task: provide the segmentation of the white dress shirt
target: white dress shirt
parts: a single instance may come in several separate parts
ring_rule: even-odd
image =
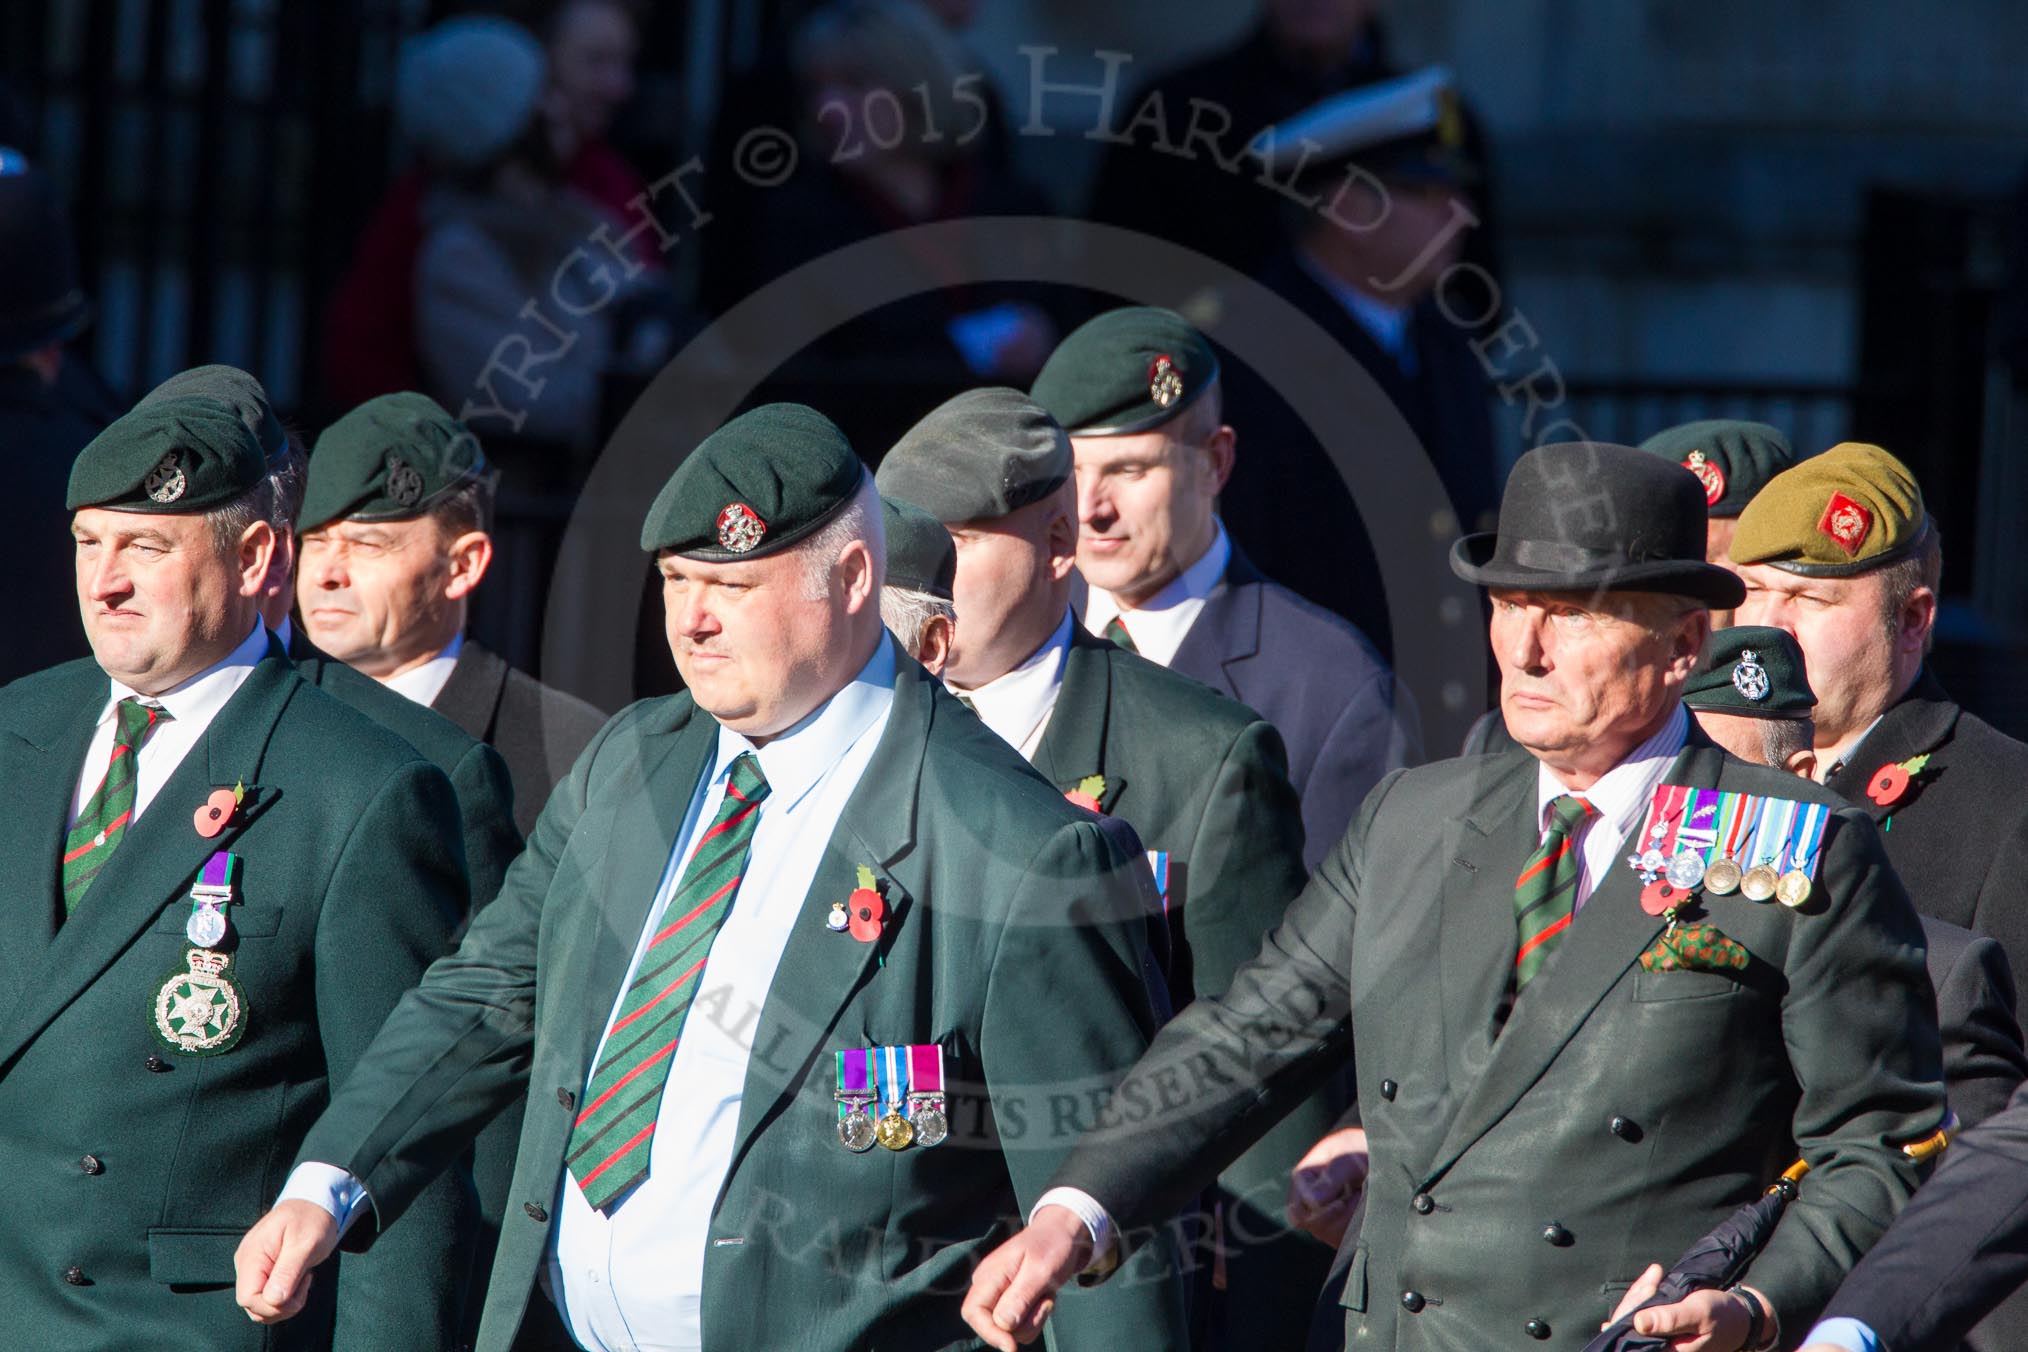
[[[1573,907],[1582,906],[1599,880],[1605,878],[1627,833],[1635,829],[1659,782],[1687,740],[1688,714],[1679,702],[1664,726],[1581,794],[1599,811],[1580,831],[1581,874]],[[1096,1199],[1076,1188],[1052,1188],[1031,1208],[1030,1217],[1047,1205],[1062,1205],[1082,1220],[1093,1237],[1095,1266],[1104,1258],[1117,1225]],[[1549,804],[1554,798],[1572,792],[1544,765],[1538,764],[1538,819],[1542,833],[1547,834]]]
[[[462,649],[463,639],[460,633],[439,653],[422,664],[403,672],[379,679],[388,688],[425,707],[431,707],[452,675]]]
[[[1138,654],[1164,666],[1170,665],[1210,593],[1218,586],[1230,562],[1233,547],[1221,523],[1214,519],[1215,536],[1205,553],[1141,605],[1124,611],[1113,594],[1093,587],[1089,591],[1084,616],[1085,628],[1095,635],[1104,636],[1108,623],[1117,618],[1124,625]]]
[[[577,1343],[593,1352],[701,1352],[701,1303],[710,1214],[731,1163],[751,1048],[748,1043],[790,933],[845,804],[859,783],[886,726],[892,705],[895,659],[885,640],[854,680],[799,724],[756,749],[744,736],[720,727],[714,756],[695,790],[627,973],[606,1018],[608,1027],[687,864],[693,839],[714,817],[736,756],[754,750],[767,783],[738,896],[712,943],[693,1012],[715,1009],[720,1014],[687,1020],[666,1081],[647,1177],[606,1216],[590,1207],[567,1170],[561,1174],[542,1280]],[[303,1164],[293,1172],[281,1196],[315,1201],[349,1226],[365,1200],[356,1178],[329,1165]]]
[[[970,705],[985,724],[1026,759],[1032,759],[1043,738],[1061,688],[1074,617],[1068,610],[1052,635],[1020,665],[976,689],[955,692]]]
[[[210,723],[229,701],[267,651],[268,631],[256,620],[251,632],[226,658],[159,696],[144,696],[116,680],[110,680],[110,692],[88,747],[75,790],[69,825],[74,825],[106,774],[117,733],[116,705],[132,696],[166,709],[172,720],[156,727],[141,747],[136,762],[135,800],[129,825],[137,823],[187,754],[202,742]],[[186,808],[194,812],[201,804],[193,800]]]
[[[1662,728],[1580,794],[1597,810],[1577,832],[1581,869],[1572,908],[1579,909],[1615,865],[1624,867],[1620,849],[1629,832],[1638,828],[1657,786],[1687,740],[1688,714],[1679,703]],[[1541,833],[1546,836],[1550,822],[1550,804],[1558,797],[1572,793],[1545,764],[1538,762],[1538,819]]]

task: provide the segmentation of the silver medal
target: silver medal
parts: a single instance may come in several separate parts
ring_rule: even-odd
[[[916,1143],[925,1147],[936,1146],[948,1136],[948,1124],[944,1109],[944,1101],[941,1096],[911,1095],[909,1121],[913,1128]]]
[[[186,937],[191,944],[208,949],[216,947],[224,941],[228,932],[228,925],[223,909],[211,906],[200,906],[194,908],[186,923]]]
[[[1644,874],[1657,875],[1662,874],[1668,866],[1668,858],[1657,848],[1652,847],[1643,851],[1638,860],[1638,867]]]
[[[1702,856],[1693,851],[1678,852],[1668,863],[1665,875],[1671,885],[1686,891],[1696,888],[1705,876],[1705,863]]]

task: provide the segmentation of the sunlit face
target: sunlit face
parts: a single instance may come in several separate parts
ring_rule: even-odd
[[[1008,672],[1032,654],[1062,618],[1063,604],[1053,599],[1058,564],[1067,570],[1068,560],[1052,561],[1052,547],[1044,519],[1051,504],[1033,504],[1003,518],[954,524],[950,528],[958,561],[953,590],[958,620],[944,674],[958,689],[973,689]]]
[[[1898,644],[1913,642],[1919,652],[1923,635],[1890,637],[1885,612],[1885,579],[1878,571],[1847,578],[1805,578],[1763,563],[1736,567],[1746,586],[1746,597],[1736,612],[1736,624],[1780,627],[1794,636],[1803,650],[1808,681],[1817,698],[1816,723],[1820,745],[1833,745],[1862,730],[1890,705],[1898,693],[1895,665]]]
[[[205,516],[135,513],[88,507],[77,512],[73,524],[77,592],[83,624],[96,659],[110,677],[143,694],[159,694],[223,659],[252,629],[256,595],[265,577],[275,537],[266,522],[252,526],[237,551],[220,551]]]
[[[1634,595],[1493,590],[1490,639],[1501,677],[1501,709],[1507,729],[1521,745],[1553,765],[1590,760],[1612,765],[1655,728],[1686,682],[1709,626],[1706,612],[1699,610],[1656,631],[1643,624]]]
[[[370,675],[382,676],[442,650],[458,630],[459,610],[448,593],[453,570],[446,532],[431,516],[388,522],[334,522],[302,535],[296,597],[305,632],[315,646]]]
[[[577,141],[596,140],[607,134],[615,114],[634,94],[637,39],[634,23],[622,6],[602,0],[580,0],[565,7],[557,21],[550,48],[552,86],[560,98],[559,113]]]
[[[1156,593],[1201,556],[1214,537],[1213,513],[1220,480],[1210,451],[1175,440],[1166,429],[1126,436],[1073,438],[1079,520],[1077,567],[1089,584],[1135,604]]]
[[[666,635],[680,675],[699,706],[724,726],[750,737],[769,737],[794,725],[836,691],[837,652],[851,645],[848,617],[877,602],[869,591],[849,595],[835,569],[813,598],[805,553],[794,548],[757,559],[719,563],[692,560],[665,553],[658,558],[665,612]],[[864,544],[854,543],[847,550],[867,551]]]

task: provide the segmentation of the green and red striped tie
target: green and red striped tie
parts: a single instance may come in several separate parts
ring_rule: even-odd
[[[61,864],[65,916],[70,916],[127,831],[136,801],[136,768],[138,751],[156,728],[173,717],[165,710],[129,697],[118,702],[115,738],[106,772],[66,837]]]
[[[725,795],[709,828],[701,835],[612,1022],[566,1148],[567,1166],[592,1208],[607,1210],[648,1173],[651,1145],[664,1084],[713,941],[734,901],[744,873],[760,806],[770,791],[756,757],[749,751],[733,761]]]
[[[1107,623],[1102,636],[1129,652],[1138,654],[1138,646],[1122,620],[1116,616]]]
[[[1541,844],[1516,879],[1515,908],[1519,942],[1515,967],[1515,989],[1517,994],[1542,970],[1573,920],[1576,889],[1581,872],[1581,855],[1575,844],[1576,833],[1595,811],[1587,800],[1573,795],[1561,795],[1550,803],[1550,824]]]

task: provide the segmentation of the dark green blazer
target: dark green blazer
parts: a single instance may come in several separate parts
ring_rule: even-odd
[[[448,718],[405,697],[316,648],[296,625],[292,630],[288,654],[305,681],[395,733],[448,776],[458,798],[473,908],[485,905],[497,893],[508,868],[523,847],[523,837],[514,822],[514,789],[508,768],[496,750],[463,730]]]
[[[893,710],[869,767],[843,812],[756,1020],[734,1160],[716,1205],[704,1281],[704,1339],[712,1348],[929,1349],[971,1344],[958,1313],[972,1266],[1024,1216],[1075,1136],[1064,1117],[1104,1091],[1147,1044],[1155,1020],[1141,976],[1148,891],[1130,832],[1072,807],[912,661],[900,656]],[[686,694],[638,703],[614,718],[557,788],[499,898],[479,913],[457,953],[437,964],[403,1004],[303,1149],[302,1158],[341,1165],[365,1181],[374,1206],[345,1239],[368,1245],[393,1222],[485,1118],[528,1088],[512,1201],[477,1346],[504,1352],[522,1323],[549,1237],[575,1105],[695,788],[714,752],[718,727]],[[936,1148],[851,1155],[836,1141],[835,1052],[845,1047],[932,1042],[945,1046],[953,1138]],[[1158,1280],[1063,1303],[1066,1348],[1175,1348],[1181,1335],[1181,1291],[1170,1266]],[[880,879],[890,912],[882,939],[865,944],[825,926],[830,907],[853,890],[860,865]]]
[[[499,753],[511,776],[515,825],[520,833],[531,831],[552,789],[607,720],[605,714],[580,698],[535,680],[474,640],[467,637],[450,676],[430,708]]]
[[[1353,1059],[1373,1165],[1342,1299],[1348,1346],[1469,1351],[1534,1345],[1537,1320],[1554,1346],[1581,1346],[1648,1262],[1669,1263],[1801,1153],[1814,1169],[1746,1279],[1772,1299],[1785,1334],[1799,1334],[1905,1201],[1918,1176],[1896,1145],[1928,1134],[1943,1116],[1937,1024],[1918,920],[1869,820],[1849,809],[1832,815],[1812,903],[1801,912],[1724,896],[1703,902],[1710,920],[1755,955],[1745,972],[1646,971],[1638,961],[1665,927],[1638,907],[1639,878],[1621,864],[1596,886],[1558,950],[1495,1035],[1495,1018],[1514,959],[1513,881],[1538,842],[1537,761],[1520,751],[1396,772],[1375,789],[1354,826],[1227,993],[1175,1019],[1119,1091],[1121,1100],[1195,1062],[1201,1091],[1141,1121],[1130,1151],[1100,1140],[1080,1147],[1057,1181],[1084,1188],[1125,1221],[1165,1213],[1258,1134],[1308,1081]],[[1695,731],[1667,782],[1836,803],[1820,786],[1727,757]]]
[[[384,1252],[343,1258],[317,1274],[307,1312],[278,1331],[253,1326],[235,1304],[233,1250],[281,1189],[303,1136],[401,995],[448,946],[467,903],[455,799],[443,775],[400,740],[302,682],[274,643],[117,848],[71,918],[60,926],[60,842],[108,679],[93,661],[71,662],[0,690],[0,774],[10,805],[0,824],[0,889],[17,979],[0,1023],[0,1158],[6,1161],[9,1206],[0,1233],[0,1346],[112,1352],[142,1347],[220,1349],[436,1349],[451,1346],[473,1226],[469,1200],[449,1178],[420,1202],[417,1229]],[[243,859],[234,972],[246,995],[246,1030],[238,1045],[215,1057],[186,1056],[157,1044],[151,1006],[164,978],[184,965],[188,888],[207,857],[222,848]],[[245,784],[239,819],[210,841],[196,834],[191,816],[213,789]]]
[[[1202,994],[1221,993],[1305,884],[1303,817],[1279,733],[1247,706],[1073,625],[1060,694],[1034,758],[1034,767],[1067,792],[1092,773],[1106,778],[1101,810],[1130,824],[1147,847],[1170,853],[1171,887],[1169,986],[1177,1009]],[[1261,1143],[1225,1170],[1210,1201],[1220,1214],[1204,1221],[1225,1253],[1223,1297],[1200,1280],[1192,1308],[1198,1324],[1221,1327],[1229,1314],[1263,1347],[1299,1342],[1308,1326],[1311,1301],[1330,1268],[1330,1249],[1287,1225],[1284,1212],[1290,1170],[1304,1152],[1335,1125],[1349,1102],[1349,1086],[1341,1076],[1294,1109]]]

